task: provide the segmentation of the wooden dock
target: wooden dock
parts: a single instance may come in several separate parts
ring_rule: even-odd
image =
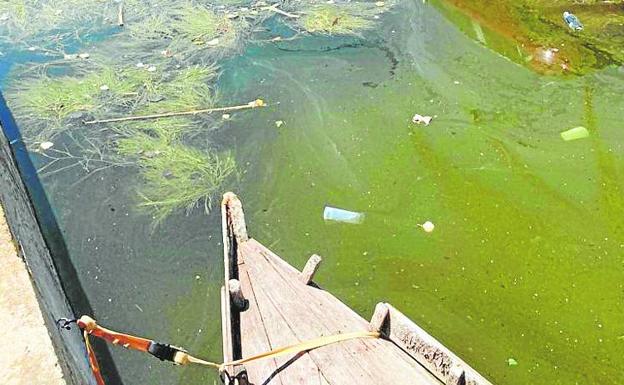
[[[226,193],[222,202],[225,278],[225,283],[222,289],[222,323],[224,362],[229,362],[320,337],[362,331],[380,331],[382,338],[360,338],[343,341],[296,354],[267,358],[225,368],[222,375],[226,384],[285,385],[297,384],[332,385],[378,385],[382,384],[449,385],[491,385],[491,383],[396,309],[385,303],[378,303],[371,321],[365,320],[335,297],[314,284],[313,278],[322,258],[314,254],[301,272],[296,269],[258,242],[248,236],[241,203],[234,193]]]

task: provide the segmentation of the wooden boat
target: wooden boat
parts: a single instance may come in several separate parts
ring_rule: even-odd
[[[225,275],[225,283],[221,291],[223,348],[224,363],[263,353],[279,347],[298,343],[321,337],[361,331],[379,331],[382,338],[358,338],[342,341],[299,353],[266,358],[224,368],[225,383],[265,385],[271,384],[360,385],[401,384],[492,385],[485,378],[395,308],[386,303],[378,303],[370,321],[365,320],[335,297],[314,284],[313,277],[322,259],[314,254],[301,272],[296,269],[248,235],[241,203],[234,193],[226,193],[222,203],[222,217]]]

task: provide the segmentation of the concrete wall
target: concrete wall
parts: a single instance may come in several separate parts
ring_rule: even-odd
[[[91,309],[70,260],[60,231],[46,197],[12,117],[0,93],[0,193],[0,202],[3,206],[9,227],[22,257],[25,261],[33,281],[40,307],[67,384],[95,384],[88,364],[80,331],[74,326],[71,331],[57,329],[54,321],[59,318],[92,313]],[[100,362],[104,367],[107,385],[121,384],[107,348],[99,343],[96,348]]]

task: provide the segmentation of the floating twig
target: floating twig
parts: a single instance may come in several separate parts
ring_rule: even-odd
[[[120,2],[118,6],[118,26],[124,26],[124,20],[123,7],[123,3]]]
[[[278,4],[274,4],[274,5],[263,7],[262,10],[269,10],[287,17],[292,18],[298,18],[301,16],[299,15],[293,14],[282,10],[278,8]]]
[[[253,101],[243,105],[234,106],[192,110],[188,111],[179,111],[156,114],[131,116],[97,120],[87,121],[83,121],[84,124],[93,124],[141,120],[145,120],[188,115],[195,115],[205,113],[220,112],[241,110],[267,106],[262,99],[257,99]]]

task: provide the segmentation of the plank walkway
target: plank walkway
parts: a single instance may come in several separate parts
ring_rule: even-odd
[[[234,194],[227,193],[222,206],[225,261],[225,284],[222,291],[224,358],[225,362],[266,352],[279,347],[290,345],[324,336],[361,331],[381,331],[384,338],[363,338],[349,340],[325,346],[295,355],[275,357],[246,363],[243,367],[229,367],[225,370],[233,376],[242,373],[237,383],[261,385],[275,384],[328,385],[356,384],[361,385],[400,384],[430,385],[453,384],[491,385],[487,380],[390,305],[382,303],[378,305],[371,322],[364,319],[339,300],[313,283],[312,279],[321,260],[320,256],[313,255],[301,273],[261,244],[247,235],[241,204]]]

